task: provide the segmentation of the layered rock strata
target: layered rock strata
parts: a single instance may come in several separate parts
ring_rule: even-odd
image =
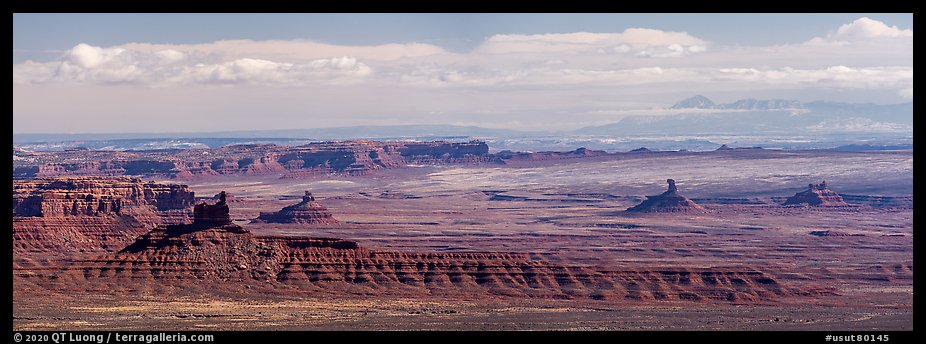
[[[193,204],[194,194],[186,185],[163,184],[143,181],[137,178],[107,178],[73,177],[69,178],[43,178],[27,181],[13,180],[13,239],[14,253],[21,255],[32,253],[45,253],[53,255],[62,255],[79,252],[90,252],[122,249],[138,235],[161,224],[189,222],[189,208]]]
[[[258,236],[246,231],[219,227],[191,230],[166,227],[157,229],[139,237],[134,243],[119,252],[77,262],[57,271],[43,271],[26,276],[51,288],[79,286],[102,289],[113,288],[139,290],[187,290],[205,287],[228,291],[247,292],[243,286],[268,285],[298,293],[332,293],[415,296],[467,296],[490,295],[517,297],[573,299],[580,298],[628,300],[659,300],[747,302],[819,292],[785,287],[773,277],[758,270],[742,267],[694,269],[690,268],[626,269],[561,265],[532,259],[525,255],[509,253],[423,253],[379,251],[364,249],[352,241],[330,238]]]
[[[141,175],[174,178],[191,178],[199,176],[226,175],[255,175],[279,173],[292,177],[317,174],[364,174],[374,170],[400,167],[409,164],[432,164],[486,162],[492,159],[485,142],[475,141],[458,143],[441,141],[427,142],[386,142],[363,140],[320,142],[294,147],[274,145],[238,145],[218,148],[200,149],[137,151],[124,151],[13,152],[19,159],[14,159],[13,176],[20,179],[42,177],[95,175],[104,176]]]

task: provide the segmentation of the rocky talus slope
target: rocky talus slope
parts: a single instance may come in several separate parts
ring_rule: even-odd
[[[635,206],[626,210],[629,212],[639,212],[643,213],[662,212],[704,212],[706,209],[684,196],[678,193],[677,187],[673,179],[667,179],[668,187],[667,192],[654,196],[647,196],[647,199]]]

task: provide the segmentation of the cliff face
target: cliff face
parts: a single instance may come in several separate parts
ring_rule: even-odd
[[[194,194],[184,185],[158,184],[135,178],[108,178],[73,177],[69,178],[41,178],[29,181],[13,180],[13,230],[14,252],[24,254],[31,252],[41,252],[53,254],[66,254],[78,252],[121,249],[137,235],[163,223],[181,223],[188,220],[189,207],[193,204]]]
[[[467,143],[452,143],[440,142],[418,143],[410,143],[398,148],[397,150],[401,156],[405,158],[409,163],[420,164],[451,163],[464,163],[483,162],[488,161],[488,145],[483,142],[474,141]]]
[[[149,205],[160,211],[188,208],[193,202],[194,194],[184,185],[162,184],[143,181],[137,178],[112,178],[77,177],[73,178],[41,178],[29,181],[13,180],[13,216],[31,216],[50,217],[83,215],[92,216],[120,215],[124,207],[129,207]]]
[[[339,142],[321,142],[295,147],[288,147],[273,145],[241,145],[217,148],[161,151],[116,152],[112,151],[48,152],[31,152],[29,162],[14,161],[13,178],[25,178],[92,175],[101,176],[141,175],[177,178],[229,174],[256,175],[274,173],[285,173],[291,177],[314,174],[364,174],[373,170],[399,167],[409,164],[432,164],[485,162],[491,160],[487,145],[483,142],[454,143],[438,141],[434,142],[388,142],[356,140]]]
[[[257,236],[246,231],[231,231],[220,228],[210,228],[178,233],[168,228],[154,230],[142,236],[124,250],[81,261],[56,271],[38,271],[28,277],[40,284],[53,288],[89,288],[133,290],[188,290],[202,286],[240,293],[250,292],[243,285],[263,285],[298,294],[331,293],[414,296],[494,296],[567,299],[582,298],[627,300],[752,301],[800,294],[807,292],[784,286],[763,272],[743,267],[698,269],[613,269],[562,265],[530,259],[527,255],[506,253],[427,253],[376,251],[364,249],[352,241],[328,238]]]
[[[495,154],[496,158],[513,161],[535,161],[554,160],[571,159],[591,157],[604,156],[610,155],[607,152],[599,150],[590,150],[583,147],[573,151],[561,152],[552,151],[532,152],[522,152],[502,151]]]

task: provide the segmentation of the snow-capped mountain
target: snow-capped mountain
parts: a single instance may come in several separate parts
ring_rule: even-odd
[[[716,107],[715,103],[706,97],[699,95],[697,95],[690,98],[685,99],[673,105],[670,109],[712,109]]]

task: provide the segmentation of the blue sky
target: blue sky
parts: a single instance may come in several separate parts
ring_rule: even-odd
[[[335,44],[354,45],[370,45],[400,42],[417,42],[435,44],[455,52],[464,52],[474,48],[494,34],[534,34],[572,32],[619,32],[631,27],[653,27],[669,31],[682,31],[721,44],[762,45],[797,43],[861,17],[867,17],[907,29],[914,28],[911,14],[679,14],[29,14],[14,14],[14,63],[26,59],[52,59],[56,53],[82,43],[100,46],[111,46],[134,42],[189,44],[231,39],[272,40],[303,39]]]
[[[176,120],[184,120],[191,130],[271,129],[372,124],[459,124],[518,129],[551,129],[613,122],[629,114],[660,114],[660,109],[690,95],[703,94],[721,103],[747,97],[890,103],[912,100],[912,14],[14,14],[14,132],[170,131]]]

